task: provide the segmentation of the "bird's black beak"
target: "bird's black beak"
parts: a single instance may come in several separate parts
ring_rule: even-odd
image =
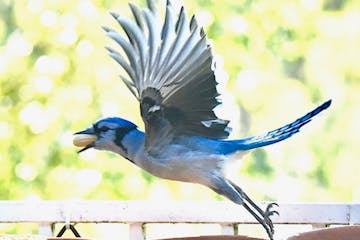
[[[90,127],[86,129],[85,130],[74,133],[74,135],[84,134],[89,135],[95,135],[95,131],[93,127]]]
[[[78,151],[78,153],[82,152],[90,148],[94,147],[94,144],[95,142],[98,138],[95,132],[94,128],[91,127],[85,130],[81,131],[80,131],[74,134],[75,136],[73,140],[73,144],[78,147],[83,147],[82,149]]]

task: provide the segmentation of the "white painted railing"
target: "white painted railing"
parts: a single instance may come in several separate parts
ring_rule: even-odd
[[[150,223],[213,223],[220,224],[223,234],[231,235],[235,234],[236,224],[251,224],[256,222],[252,216],[242,207],[227,201],[200,202],[194,201],[190,202],[176,201],[165,202],[145,201],[82,201],[0,201],[0,223],[14,223],[27,222],[39,224],[39,234],[47,236],[53,236],[53,224],[58,223],[127,223],[130,227],[130,239],[144,239],[145,234],[143,229],[143,224]],[[360,203],[353,203],[349,204],[341,203],[303,203],[289,204],[285,203],[279,205],[280,216],[274,215],[272,219],[275,225],[278,224],[310,224],[315,228],[338,224],[343,225],[360,224]],[[265,203],[259,206],[265,207]]]

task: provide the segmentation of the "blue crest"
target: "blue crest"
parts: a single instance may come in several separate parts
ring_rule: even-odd
[[[108,117],[110,118],[105,118],[100,120],[95,124],[99,124],[103,122],[114,123],[120,126],[120,127],[133,128],[137,128],[137,126],[133,123],[127,120],[117,117]]]

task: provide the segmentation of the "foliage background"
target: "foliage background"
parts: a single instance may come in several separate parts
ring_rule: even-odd
[[[223,1],[207,0],[184,0],[188,15],[196,13],[198,19],[205,27],[215,49],[218,71],[218,79],[225,84],[227,92],[224,96],[226,105],[218,112],[233,120],[234,131],[232,137],[241,137],[274,129],[295,119],[329,98],[333,98],[333,105],[303,129],[302,133],[280,144],[257,150],[245,157],[240,166],[233,167],[231,174],[255,200],[298,201],[339,201],[348,202],[360,200],[359,175],[360,101],[360,2],[356,0],[276,0],[272,1],[256,0]],[[35,0],[21,1],[0,0],[0,199],[168,199],[207,200],[219,197],[211,191],[201,186],[162,180],[153,177],[115,155],[91,150],[79,155],[72,145],[72,133],[85,128],[101,116],[118,115],[133,121],[142,127],[137,103],[117,76],[121,69],[108,56],[103,46],[113,44],[105,36],[100,26],[111,26],[120,30],[109,14],[109,9],[124,15],[131,14],[126,1],[56,0]],[[7,227],[7,231],[17,231]],[[180,4],[174,0],[175,7]]]

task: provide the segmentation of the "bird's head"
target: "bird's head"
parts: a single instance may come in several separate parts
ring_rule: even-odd
[[[82,131],[76,132],[73,141],[74,145],[79,147],[83,147],[79,152],[85,151],[90,148],[94,148],[100,150],[105,150],[115,152],[120,154],[126,157],[126,148],[122,144],[123,137],[128,133],[138,127],[135,124],[127,120],[115,117],[111,118],[105,118],[100,120],[96,122],[90,127]]]

